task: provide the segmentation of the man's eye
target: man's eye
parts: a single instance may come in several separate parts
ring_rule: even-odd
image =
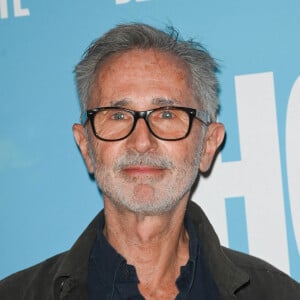
[[[170,111],[162,111],[161,116],[162,119],[172,119],[174,116],[174,114]]]
[[[112,116],[112,119],[115,120],[124,120],[125,118],[125,114],[122,112],[116,112],[118,113],[114,113]]]

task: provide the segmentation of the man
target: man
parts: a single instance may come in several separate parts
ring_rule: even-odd
[[[75,70],[82,112],[81,123],[73,126],[74,136],[90,173],[94,175],[98,185],[103,194],[104,209],[89,226],[70,250],[31,268],[11,276],[0,283],[0,299],[7,299],[161,299],[300,299],[300,285],[284,274],[261,260],[221,247],[217,237],[205,215],[197,205],[190,201],[191,191],[199,173],[207,172],[224,137],[224,126],[216,121],[218,105],[217,96],[218,87],[215,75],[216,63],[200,45],[190,41],[179,41],[175,30],[168,34],[143,24],[128,24],[116,27],[92,44]]]

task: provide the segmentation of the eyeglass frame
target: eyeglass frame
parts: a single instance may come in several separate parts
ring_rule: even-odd
[[[93,132],[96,137],[101,140],[111,142],[115,141],[119,141],[125,139],[132,134],[136,126],[138,119],[144,119],[145,123],[146,123],[147,127],[152,135],[161,140],[170,141],[176,141],[181,140],[187,137],[191,130],[192,125],[194,118],[198,119],[203,125],[207,126],[211,123],[211,119],[209,115],[206,111],[198,110],[193,108],[177,106],[162,106],[164,107],[159,107],[152,109],[144,111],[137,111],[122,107],[99,107],[87,110],[81,116],[81,125],[84,126],[86,125],[87,121],[90,121]],[[162,138],[155,133],[152,129],[149,123],[148,119],[150,114],[157,110],[161,110],[163,109],[169,110],[174,109],[178,109],[184,111],[188,114],[189,118],[189,125],[186,134],[182,137],[174,139],[166,138]],[[94,121],[95,115],[100,111],[107,110],[110,109],[116,109],[123,110],[129,113],[133,116],[133,120],[132,127],[128,134],[121,138],[115,139],[106,139],[99,136],[96,132]]]

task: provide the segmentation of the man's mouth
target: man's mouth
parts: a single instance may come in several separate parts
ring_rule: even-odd
[[[129,155],[127,154],[117,159],[114,166],[114,172],[121,172],[130,176],[148,176],[163,175],[163,173],[174,168],[172,161],[164,157],[160,156],[147,154],[147,155],[143,154]]]
[[[122,169],[123,172],[130,176],[150,176],[161,175],[166,169],[161,167],[144,165],[136,165],[132,166],[128,166]]]

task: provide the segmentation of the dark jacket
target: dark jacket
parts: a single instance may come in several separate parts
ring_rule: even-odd
[[[208,262],[209,267],[219,289],[222,299],[263,300],[292,300],[296,299],[300,300],[300,284],[293,280],[288,276],[262,260],[222,247],[211,225],[202,210],[194,203],[190,201],[188,209],[191,216],[199,237],[204,248],[204,252]],[[102,211],[92,222],[69,251],[58,255],[30,268],[12,275],[0,282],[0,300],[72,300],[87,300],[87,275],[89,254],[97,234],[99,220],[105,216]]]

